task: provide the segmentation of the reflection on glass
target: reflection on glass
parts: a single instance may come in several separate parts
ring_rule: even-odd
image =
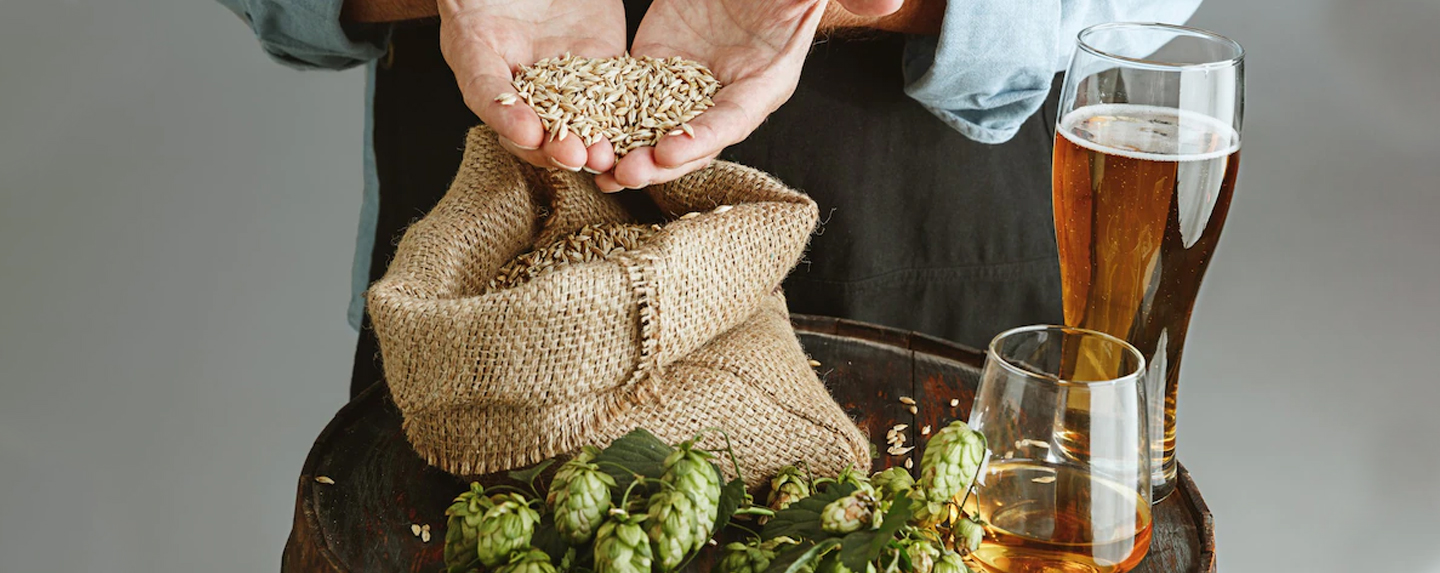
[[[1235,42],[1202,30],[1155,24],[1106,24],[1085,30],[1064,82],[1054,151],[1053,194],[1066,323],[1122,337],[1138,348],[1149,361],[1155,500],[1164,499],[1175,487],[1175,417],[1180,359],[1196,295],[1215,248],[1229,208],[1239,163],[1243,88],[1243,51]]]
[[[1145,360],[1135,348],[1114,337],[1093,331],[1059,326],[1024,327],[1003,333],[991,343],[970,420],[971,426],[986,437],[990,453],[974,494],[966,501],[966,510],[987,522],[985,541],[971,557],[976,566],[997,573],[1056,571],[1119,573],[1135,568],[1147,552],[1152,530],[1149,444],[1143,384]]]

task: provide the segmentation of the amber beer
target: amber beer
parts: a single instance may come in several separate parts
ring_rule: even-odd
[[[1088,573],[1112,573],[1129,571],[1138,565],[1146,554],[1152,537],[1152,507],[1131,488],[1102,479],[1071,466],[1042,464],[1029,461],[1001,461],[989,466],[986,489],[991,495],[979,495],[965,507],[976,510],[986,523],[987,541],[973,554],[988,573],[1045,573],[1072,571]],[[1022,503],[1002,504],[1001,498],[1008,500],[1025,499]]]
[[[1213,253],[1229,208],[1239,162],[1239,134],[1229,125],[1198,113],[1159,107],[1124,104],[1106,104],[1077,108],[1060,120],[1054,151],[1053,195],[1066,324],[1097,330],[1126,339],[1143,353],[1149,363],[1146,386],[1150,405],[1150,431],[1156,470],[1152,478],[1156,502],[1174,489],[1176,400],[1180,362],[1187,328],[1199,286]],[[1156,394],[1163,391],[1163,408]]]

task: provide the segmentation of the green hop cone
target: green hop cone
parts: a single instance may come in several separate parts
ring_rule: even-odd
[[[953,526],[956,539],[957,545],[962,547],[968,552],[976,551],[979,547],[985,535],[984,526],[984,522],[975,517],[966,517],[955,520],[956,522]]]
[[[764,573],[776,556],[775,545],[770,542],[759,543],[752,539],[750,543],[734,542],[726,545],[722,556],[714,569],[714,573]]]
[[[955,421],[936,433],[927,443],[923,458],[920,478],[910,497],[920,502],[915,512],[915,520],[921,527],[930,527],[943,521],[948,515],[947,505],[971,485],[986,454],[984,438],[960,421]]]
[[[551,564],[550,557],[544,551],[532,547],[528,551],[513,553],[509,562],[495,569],[495,573],[556,573],[556,568]]]
[[[892,467],[874,475],[871,479],[871,483],[883,500],[893,500],[905,496],[914,486],[914,480],[905,468],[897,467]]]
[[[933,502],[929,500],[925,490],[917,485],[911,489],[907,496],[915,502],[911,522],[919,527],[926,528],[934,527],[944,521],[949,515],[949,506],[944,502]]]
[[[854,470],[854,466],[847,466],[835,479],[836,483],[840,485],[849,484],[855,486],[858,491],[865,491],[873,494],[875,490],[869,479],[862,474]]]
[[[935,561],[932,573],[970,573],[969,569],[964,562],[959,554],[952,551],[946,550],[941,553],[940,558]]]
[[[613,477],[601,471],[594,464],[571,460],[561,468],[568,471],[563,483],[558,479],[552,484],[553,508],[556,528],[561,537],[571,544],[578,545],[590,542],[612,505],[612,489],[616,484]],[[554,489],[557,485],[562,486],[558,491]]]
[[[529,506],[529,502],[521,495],[512,493],[492,496],[491,501],[494,505],[486,511],[480,521],[477,534],[477,554],[480,561],[487,567],[496,567],[509,561],[512,553],[528,547],[536,525],[540,520],[539,514]]]
[[[948,502],[970,486],[973,481],[986,453],[984,438],[960,421],[955,421],[941,430],[928,441],[923,458],[919,484],[926,492],[930,501],[942,503]]]
[[[713,527],[717,520],[719,500],[721,493],[720,474],[714,464],[710,461],[713,456],[707,452],[694,448],[694,440],[681,443],[664,461],[664,471],[661,478],[663,482],[688,495],[694,501],[697,518],[695,523],[694,550],[698,551],[711,537]]]
[[[599,455],[600,450],[593,446],[585,446],[576,456],[564,464],[556,471],[547,494],[546,505],[553,510],[556,503],[556,499],[561,491],[565,490],[575,473],[590,464]]]
[[[923,539],[911,539],[904,542],[904,548],[915,573],[932,573],[936,561],[940,556],[940,550],[932,543]]]
[[[809,496],[811,492],[808,481],[799,469],[794,466],[785,466],[771,481],[771,489],[766,503],[769,508],[776,511],[782,510],[794,503]]]
[[[606,521],[596,533],[594,551],[595,573],[650,573],[652,566],[652,552],[650,542],[641,525],[644,516],[632,515],[616,510],[617,515]]]
[[[647,517],[645,522],[649,539],[654,543],[656,565],[661,572],[669,572],[678,568],[684,561],[687,555],[701,545],[694,539],[699,529],[698,524],[699,516],[694,500],[684,492],[671,487],[650,497]]]
[[[443,557],[447,570],[456,573],[464,573],[477,558],[477,541],[480,522],[486,510],[494,505],[484,493],[483,488],[479,483],[471,482],[470,490],[460,494],[445,512],[448,517]]]
[[[835,534],[846,534],[864,529],[873,529],[880,525],[882,515],[877,509],[878,502],[869,492],[858,490],[848,495],[840,498],[825,506],[821,513],[821,526],[824,531]]]

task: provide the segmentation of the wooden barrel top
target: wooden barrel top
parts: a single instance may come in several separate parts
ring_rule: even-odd
[[[440,572],[445,524],[444,511],[454,496],[467,488],[467,482],[429,466],[412,451],[401,430],[401,417],[383,384],[376,384],[341,409],[318,437],[299,476],[293,528],[282,558],[282,572]],[[894,424],[909,424],[909,444],[923,444],[919,429],[928,424],[937,428],[951,420],[968,417],[983,361],[982,352],[929,336],[840,319],[798,315],[792,318],[806,352],[823,365],[818,369],[834,396],[870,435],[872,441],[883,453],[886,433]],[[1135,573],[1214,573],[1213,518],[1184,466],[1180,467],[1177,492],[1153,508],[1154,526],[1150,551]],[[411,532],[412,524],[430,525],[431,539],[427,544]],[[916,399],[919,411],[913,416],[898,399],[903,395]],[[902,458],[883,457],[876,466],[900,465]],[[316,482],[319,475],[332,479],[333,486]],[[920,449],[910,453],[918,460]]]

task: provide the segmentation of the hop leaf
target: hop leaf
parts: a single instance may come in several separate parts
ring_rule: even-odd
[[[668,489],[650,497],[648,513],[645,522],[649,538],[654,544],[655,553],[654,558],[659,570],[663,572],[673,571],[681,565],[690,552],[700,546],[696,541],[695,536],[699,530],[699,515],[694,500],[684,492],[677,489]]]
[[[816,566],[815,573],[853,573],[853,571],[844,565],[841,559],[839,551],[832,551],[824,556]],[[866,568],[866,573],[876,573],[876,569],[873,563],[867,563]]]
[[[535,510],[529,507],[529,502],[517,493],[493,495],[489,500],[494,504],[484,514],[479,523],[476,542],[477,556],[486,567],[495,567],[508,562],[512,553],[529,547],[536,524],[540,521],[540,516]]]
[[[796,466],[785,466],[771,481],[771,489],[766,503],[769,508],[776,511],[782,510],[794,503],[809,496],[811,492],[808,481]]]
[[[881,524],[882,514],[877,509],[877,502],[872,494],[863,490],[858,490],[827,505],[821,513],[821,526],[824,531],[834,534],[845,534],[865,529],[873,529]]]
[[[602,524],[596,535],[594,549],[595,573],[650,573],[652,565],[652,553],[649,539],[641,527],[643,516],[634,516],[615,510],[620,514]]]
[[[472,482],[469,490],[460,494],[445,512],[447,516],[447,528],[443,555],[447,570],[459,573],[464,571],[477,560],[477,540],[479,533],[479,524],[485,512],[494,505],[489,498],[484,495],[483,487],[478,483]]]
[[[698,551],[711,537],[713,527],[717,520],[721,490],[721,482],[718,470],[710,460],[713,456],[707,452],[695,448],[693,440],[681,443],[665,460],[662,481],[692,498],[698,518],[695,524],[694,545],[692,549]]]
[[[531,547],[528,551],[514,553],[506,564],[497,568],[494,573],[556,573],[556,568],[552,565],[549,557],[545,552]]]
[[[559,477],[553,482],[550,493],[557,531],[567,542],[577,545],[589,542],[604,519],[612,504],[612,489],[616,484],[611,476],[599,470],[596,465],[577,459],[563,465],[560,471],[565,472],[563,483]]]

